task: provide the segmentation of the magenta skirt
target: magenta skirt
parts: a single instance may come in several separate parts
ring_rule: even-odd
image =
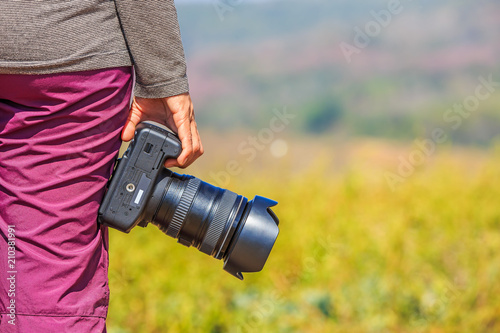
[[[108,250],[107,229],[96,223],[98,209],[120,145],[120,133],[127,117],[132,87],[132,67],[48,75],[0,75],[0,332],[104,332],[109,299],[108,278]]]

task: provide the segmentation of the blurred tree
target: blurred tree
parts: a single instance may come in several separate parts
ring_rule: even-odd
[[[343,108],[339,101],[334,98],[330,97],[328,98],[324,98],[307,106],[305,113],[303,126],[306,132],[314,134],[321,134],[326,132],[332,128],[342,117],[343,113]]]

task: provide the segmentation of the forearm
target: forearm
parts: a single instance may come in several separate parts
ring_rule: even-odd
[[[149,0],[145,1],[129,0],[114,0],[124,36],[135,68],[136,76],[135,96],[146,98],[159,98],[172,96],[184,93],[189,91],[185,60],[175,6],[173,0]]]

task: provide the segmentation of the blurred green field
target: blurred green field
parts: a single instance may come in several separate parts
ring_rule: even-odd
[[[263,272],[246,275],[243,283],[222,270],[222,263],[197,251],[180,245],[153,226],[135,229],[128,235],[110,231],[110,277],[111,299],[107,330],[112,333],[149,332],[499,332],[500,326],[500,146],[484,151],[442,148],[393,192],[387,183],[383,172],[395,170],[398,152],[408,152],[411,147],[398,147],[370,141],[343,148],[319,147],[306,153],[307,143],[302,146],[291,144],[289,154],[281,159],[274,159],[263,152],[260,159],[247,164],[240,175],[232,178],[228,188],[250,197],[260,194],[280,201],[275,210],[281,221],[279,238]],[[207,154],[195,168],[186,171],[210,182],[209,170],[216,170],[232,157],[225,148]]]

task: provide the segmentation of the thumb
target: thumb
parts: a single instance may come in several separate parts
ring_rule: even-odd
[[[138,110],[136,103],[134,101],[131,107],[128,118],[122,131],[121,138],[123,141],[127,142],[133,139],[135,132],[136,127],[142,120],[142,112]]]

